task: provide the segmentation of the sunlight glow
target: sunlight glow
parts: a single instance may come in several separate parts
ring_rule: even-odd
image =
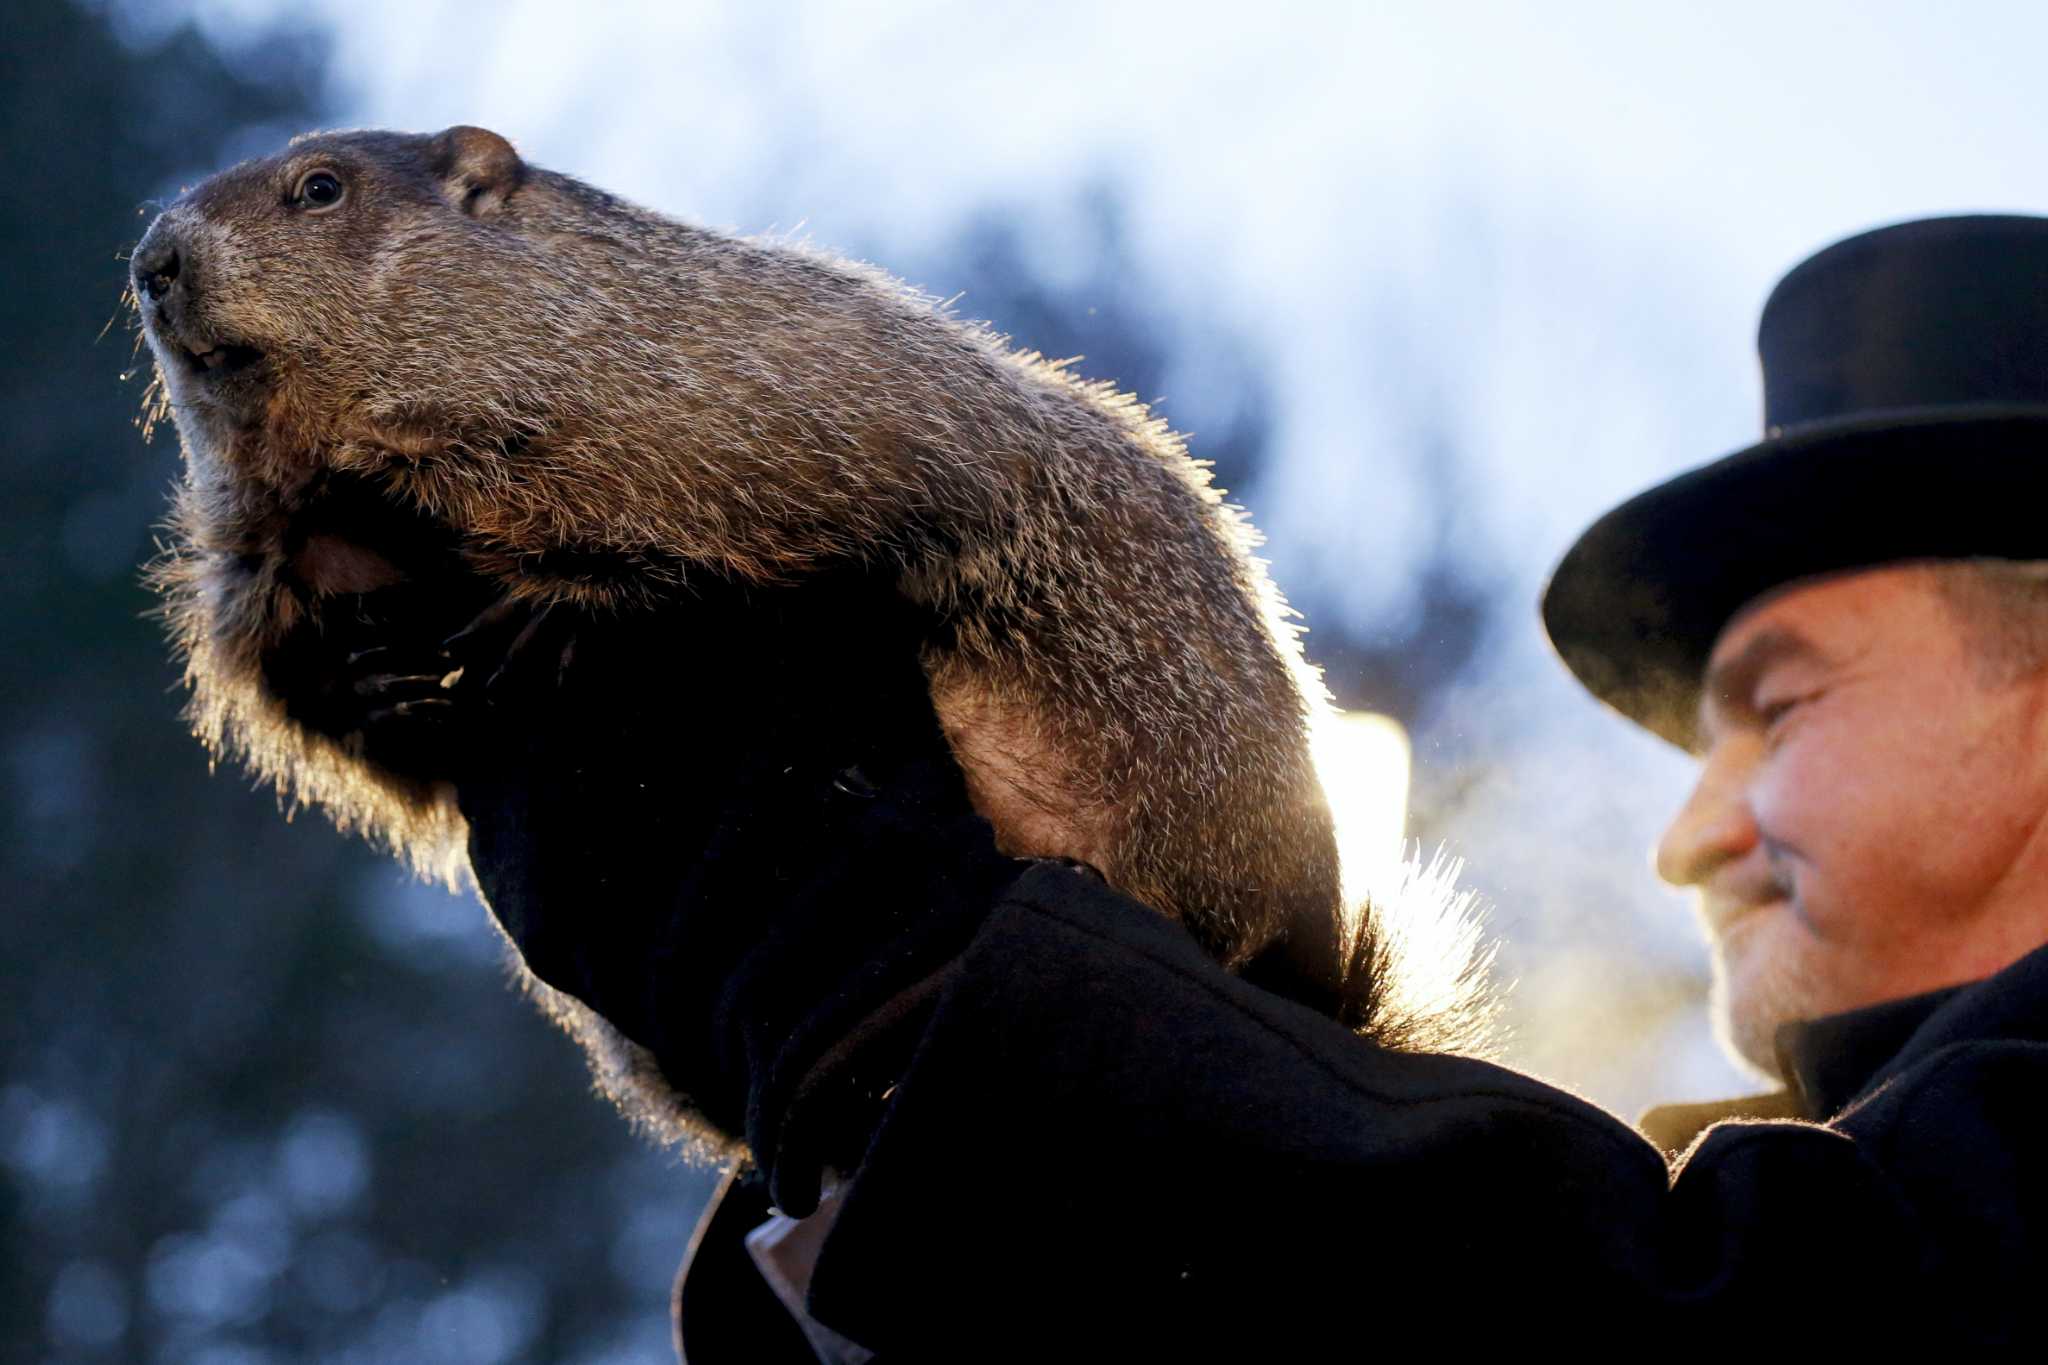
[[[1356,904],[1374,891],[1399,881],[1403,858],[1411,761],[1409,742],[1404,728],[1390,717],[1374,713],[1330,711],[1316,724],[1311,740],[1316,766],[1335,821],[1347,903]]]
[[[1487,938],[1484,908],[1478,894],[1459,885],[1464,863],[1440,847],[1427,857],[1406,838],[1407,803],[1412,759],[1408,737],[1401,724],[1382,714],[1331,711],[1314,727],[1311,746],[1336,828],[1347,914],[1355,918],[1371,913],[1380,938],[1392,948],[1388,1016],[1451,1030],[1435,1033],[1431,1046],[1476,1056],[1496,1056],[1504,1038],[1488,986],[1495,945]]]

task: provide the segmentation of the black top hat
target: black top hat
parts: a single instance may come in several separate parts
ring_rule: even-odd
[[[2048,560],[2048,218],[1969,215],[1912,221],[1850,237],[1806,260],[1781,281],[1765,305],[1758,334],[1765,393],[1765,440],[1637,495],[1596,521],[1565,554],[1543,595],[1542,613],[1549,636],[1567,666],[1600,700],[1681,747],[1694,748],[1698,693],[1707,658],[1723,625],[1759,593],[1803,577],[1903,560],[1977,557]]]

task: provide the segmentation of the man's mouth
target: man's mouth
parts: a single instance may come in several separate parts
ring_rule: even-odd
[[[1782,891],[1762,897],[1736,900],[1703,898],[1701,902],[1701,912],[1711,939],[1718,941],[1727,935],[1737,924],[1750,920],[1756,912],[1786,905],[1789,897]]]

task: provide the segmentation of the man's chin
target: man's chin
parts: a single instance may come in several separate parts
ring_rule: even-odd
[[[1785,1079],[1775,1050],[1776,1027],[1766,1029],[1753,1026],[1750,1015],[1736,1012],[1724,997],[1718,979],[1709,1003],[1714,1035],[1724,1055],[1742,1071],[1763,1083],[1783,1084]]]
[[[1783,1083],[1775,1042],[1780,1025],[1813,1015],[1800,958],[1768,931],[1786,916],[1785,902],[1775,902],[1748,910],[1720,926],[1714,943],[1710,1011],[1715,1034],[1725,1054],[1736,1064],[1766,1082]]]

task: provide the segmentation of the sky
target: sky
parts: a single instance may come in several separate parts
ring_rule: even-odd
[[[2048,9],[2011,4],[1735,3],[1029,4],[593,4],[316,0],[293,8],[332,33],[341,122],[423,129],[478,122],[511,136],[529,158],[688,219],[750,231],[793,227],[878,261],[915,261],[977,206],[1059,203],[1090,182],[1121,188],[1144,275],[1164,313],[1218,321],[1258,354],[1275,389],[1277,466],[1242,496],[1267,534],[1274,575],[1309,618],[1397,619],[1429,535],[1431,500],[1452,489],[1451,531],[1507,607],[1475,670],[1412,739],[1419,767],[1441,753],[1485,769],[1447,821],[1468,882],[1491,902],[1522,1040],[1511,1057],[1618,1109],[1748,1086],[1715,1052],[1700,1021],[1704,958],[1683,903],[1650,879],[1646,849],[1686,788],[1687,764],[1582,697],[1549,656],[1533,614],[1543,577],[1580,528],[1628,493],[1755,440],[1760,406],[1752,330],[1773,280],[1836,237],[1899,218],[1965,210],[2048,211],[2048,100],[2037,77]],[[266,0],[204,0],[190,9],[229,48],[281,10]],[[1151,395],[1200,452],[1205,376],[1190,370]],[[179,7],[103,0],[141,38]],[[1049,271],[1064,260],[1057,216],[1033,242]],[[287,130],[262,130],[248,151],[268,150]]]

